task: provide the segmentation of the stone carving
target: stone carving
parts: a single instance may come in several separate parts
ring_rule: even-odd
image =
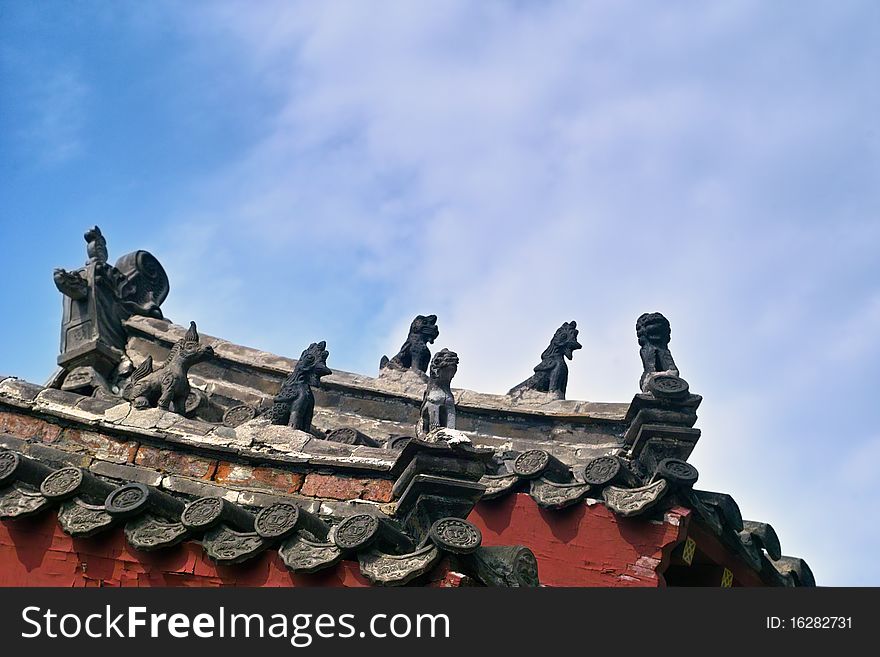
[[[666,479],[669,483],[682,487],[692,487],[696,482],[698,478],[698,471],[694,466],[682,460],[673,458],[667,458],[660,462],[654,475],[654,479],[661,478]]]
[[[312,541],[297,532],[283,543],[279,549],[279,554],[287,567],[295,573],[313,573],[336,564],[341,560],[343,551],[333,543]]]
[[[77,496],[90,503],[101,504],[115,487],[106,481],[98,478],[90,472],[75,466],[69,466],[55,471],[47,476],[40,485],[40,492],[47,498],[57,501]]]
[[[539,476],[549,464],[550,458],[550,454],[544,450],[534,449],[522,453],[518,455],[513,464],[513,469],[515,473],[521,477],[529,479]]]
[[[40,486],[40,490],[43,495],[50,499],[61,499],[73,495],[82,484],[84,472],[79,468],[73,467],[67,467],[58,470],[47,476]]]
[[[468,557],[468,561],[471,565],[477,576],[486,586],[501,587],[536,587],[540,585],[538,575],[538,565],[534,554],[529,548],[522,546],[493,546],[491,547],[481,547]]]
[[[530,495],[542,508],[560,509],[575,504],[584,498],[591,490],[591,485],[576,482],[564,484],[554,482],[542,477],[537,479],[533,479],[530,483]]]
[[[234,428],[253,419],[256,415],[256,409],[247,405],[238,405],[230,408],[224,412],[222,419],[223,426]]]
[[[487,487],[482,499],[494,499],[503,495],[511,491],[520,480],[519,476],[515,474],[503,475],[485,475],[480,479],[480,483]]]
[[[302,354],[293,371],[282,385],[279,394],[273,399],[273,404],[267,413],[273,425],[286,425],[305,432],[310,432],[314,409],[314,396],[310,386],[320,386],[320,378],[333,373],[325,364],[329,353],[326,349],[326,343],[322,341],[310,345]]]
[[[429,531],[429,537],[437,546],[447,551],[457,554],[468,554],[476,550],[482,542],[482,536],[480,530],[473,524],[463,519],[450,517],[451,518],[442,518],[433,523]]]
[[[379,521],[375,516],[368,514],[357,514],[348,517],[337,526],[333,536],[336,545],[345,550],[356,550],[364,547],[371,543],[377,538],[379,531]]]
[[[164,520],[149,514],[145,514],[128,522],[125,527],[126,540],[136,549],[143,551],[150,551],[174,546],[188,537],[189,531],[182,523]]]
[[[222,524],[207,532],[202,539],[202,546],[210,558],[220,564],[227,565],[241,563],[250,559],[262,552],[268,547],[270,543],[254,532],[238,532]]]
[[[636,333],[640,347],[640,354],[643,365],[643,373],[640,380],[640,389],[646,393],[650,392],[648,384],[656,375],[663,374],[678,377],[679,372],[668,346],[671,336],[670,322],[660,313],[645,313],[638,318],[636,324]]]
[[[620,474],[622,466],[620,460],[612,456],[601,456],[591,460],[585,467],[583,477],[585,482],[598,487],[606,485],[617,479]]]
[[[618,515],[625,517],[637,515],[644,512],[657,504],[669,487],[665,480],[661,479],[649,485],[630,489],[621,488],[616,486],[607,486],[603,491],[603,497],[607,507]]]
[[[104,503],[108,514],[116,518],[125,519],[144,513],[148,513],[178,522],[185,506],[182,500],[156,488],[137,482],[131,482],[117,488],[107,495]]]
[[[13,452],[8,451],[0,452],[0,485],[6,484],[6,478],[10,478],[18,467],[19,463],[19,456]]]
[[[340,427],[326,432],[326,440],[343,444],[367,446],[372,447],[380,447],[380,442],[351,427]]]
[[[132,375],[124,396],[132,401],[135,408],[143,409],[150,407],[156,407],[183,415],[187,414],[187,401],[192,390],[187,375],[191,366],[214,357],[214,352],[211,346],[201,346],[195,322],[190,322],[190,326],[184,337],[173,346],[162,367],[154,372],[152,358],[148,356]]]
[[[109,264],[106,240],[97,226],[85,232],[88,260],[84,267],[73,271],[55,269],[53,276],[56,287],[64,295],[61,340],[61,353],[57,363],[64,369],[56,383],[63,389],[90,394],[97,389],[109,392],[116,379],[117,369],[123,362],[126,339],[123,322],[133,314],[162,318],[160,306],[169,293],[168,278],[158,260],[146,251],[137,251],[121,257],[114,266]]]
[[[275,503],[261,510],[257,515],[254,523],[257,534],[268,540],[275,540],[285,538],[295,531],[300,513],[299,507],[291,503]]]
[[[648,379],[646,385],[649,393],[658,398],[663,399],[677,400],[686,399],[689,395],[689,385],[685,380],[679,377],[668,374],[655,374]]]
[[[40,462],[16,452],[3,450],[0,454],[0,488],[16,482],[24,483],[37,488],[47,476],[53,472],[51,468]]]
[[[451,391],[451,381],[457,371],[459,360],[457,354],[447,349],[442,349],[434,357],[431,363],[429,380],[423,398],[420,411],[420,421],[417,427],[417,434],[418,438],[424,438],[432,431],[439,428],[455,429],[456,414],[454,397]]]
[[[430,350],[427,345],[433,342],[439,335],[436,315],[418,315],[411,324],[408,336],[397,355],[389,360],[387,356],[383,356],[380,362],[380,370],[389,367],[401,369],[411,369],[423,373],[427,371],[431,358]]]
[[[215,525],[221,518],[223,507],[223,501],[219,498],[205,497],[194,501],[186,507],[181,516],[181,522],[188,528],[194,530],[205,530]]]
[[[107,498],[105,502],[105,506],[111,515],[122,517],[137,511],[146,502],[148,495],[146,487],[141,484],[128,484],[113,491]]]
[[[541,362],[534,369],[535,374],[510,390],[508,394],[513,396],[528,390],[546,393],[556,399],[564,399],[567,387],[568,369],[565,359],[572,360],[574,350],[583,348],[577,339],[578,331],[575,320],[563,324],[555,333],[549,345],[541,355]]]
[[[390,555],[374,550],[358,555],[361,573],[374,584],[393,586],[401,586],[426,573],[439,561],[441,554],[435,545],[430,544],[412,553],[401,555]]]
[[[0,519],[7,519],[22,518],[38,514],[50,505],[50,501],[38,492],[17,486],[11,486],[0,491]]]
[[[58,521],[63,531],[74,537],[89,537],[111,526],[114,522],[114,518],[107,514],[103,505],[88,504],[79,499],[75,498],[62,503],[58,515]]]

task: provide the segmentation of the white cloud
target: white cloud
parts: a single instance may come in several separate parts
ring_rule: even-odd
[[[203,218],[189,221],[220,229],[204,238],[210,253],[219,244],[236,253],[199,262],[200,275],[236,281],[223,308],[202,308],[228,337],[291,354],[318,332],[349,357],[341,368],[373,372],[380,354],[395,352],[414,313],[435,311],[440,317],[440,345],[454,348],[463,359],[457,384],[499,393],[525,378],[560,322],[577,319],[584,345],[571,366],[569,397],[620,401],[632,396],[639,374],[633,323],[640,312],[661,310],[672,319],[675,357],[695,390],[706,394],[703,442],[695,455],[706,487],[731,491],[747,508],[792,534],[787,551],[817,554],[820,581],[834,551],[834,517],[817,520],[803,499],[817,499],[800,468],[816,462],[823,444],[801,442],[801,434],[777,416],[813,399],[826,373],[867,352],[876,318],[876,286],[858,284],[877,250],[877,193],[868,187],[878,151],[865,150],[860,138],[874,121],[865,73],[877,47],[833,37],[858,21],[859,4],[774,7],[754,2],[669,6],[614,2],[506,3],[281,3],[200,5],[184,22],[195,48],[231,49],[254,82],[278,98],[264,137],[203,187]],[[369,288],[373,306],[353,325],[344,323],[349,292]],[[283,283],[290,300],[265,305],[266,296],[247,292],[257,271],[259,286]],[[838,286],[848,286],[847,322],[838,320]],[[826,527],[818,538],[808,532],[819,521]],[[853,571],[840,572],[837,581],[854,581]],[[830,335],[843,337],[827,350]],[[785,462],[796,449],[807,454]]]

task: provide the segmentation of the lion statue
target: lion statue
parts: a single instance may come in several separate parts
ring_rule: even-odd
[[[636,333],[640,347],[640,354],[643,365],[643,373],[640,379],[640,389],[645,393],[649,392],[648,385],[651,379],[660,374],[679,377],[679,371],[668,347],[671,337],[671,329],[669,321],[660,313],[645,313],[638,318],[636,324]]]
[[[427,345],[433,342],[439,335],[436,315],[418,315],[411,324],[408,337],[397,354],[389,360],[387,356],[383,356],[380,362],[380,370],[389,367],[415,370],[423,373],[427,371],[432,356]]]

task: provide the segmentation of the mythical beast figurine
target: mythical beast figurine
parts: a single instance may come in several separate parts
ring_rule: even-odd
[[[679,377],[679,372],[668,346],[671,338],[671,329],[669,321],[660,313],[645,313],[638,318],[636,324],[636,333],[640,347],[640,354],[643,365],[643,373],[640,379],[640,387],[643,393],[649,393],[649,384],[651,380],[661,374]]]
[[[324,340],[310,345],[302,354],[293,371],[284,382],[268,413],[271,423],[275,425],[286,425],[305,432],[310,432],[315,401],[311,386],[320,386],[320,378],[333,373],[325,364],[329,354]]]
[[[455,429],[456,416],[454,396],[451,391],[451,381],[457,371],[459,359],[457,354],[447,349],[442,349],[434,357],[431,363],[429,380],[423,398],[420,411],[420,421],[417,427],[417,434],[419,438],[424,438],[432,431],[439,428]]]
[[[541,361],[534,369],[535,374],[510,390],[507,395],[513,395],[528,390],[532,390],[550,394],[558,399],[564,399],[567,387],[568,369],[565,359],[572,360],[574,351],[583,347],[577,340],[578,330],[575,320],[563,324],[555,333],[549,345],[541,355]]]
[[[398,353],[390,360],[384,355],[380,362],[380,370],[389,367],[395,367],[401,369],[412,369],[423,373],[427,371],[431,359],[431,355],[427,345],[433,342],[439,335],[436,315],[418,315],[411,324],[408,337]]]
[[[191,366],[214,357],[213,346],[201,346],[195,322],[191,322],[188,330],[183,338],[175,343],[161,368],[153,372],[153,358],[149,356],[132,374],[125,396],[132,401],[135,408],[157,407],[183,415],[185,411],[187,398],[192,390],[187,375]]]

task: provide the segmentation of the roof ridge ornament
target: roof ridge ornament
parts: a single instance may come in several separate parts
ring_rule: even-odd
[[[62,369],[53,379],[51,386],[92,395],[97,389],[110,394],[120,377],[119,368],[128,362],[124,354],[127,336],[122,323],[134,314],[163,319],[160,306],[167,296],[170,288],[167,275],[158,260],[149,252],[140,250],[124,255],[113,265],[109,265],[107,243],[99,227],[95,226],[84,232],[88,260],[82,268],[71,271],[56,267],[53,274],[55,285],[63,296],[63,311],[59,365]]]
[[[303,351],[292,372],[283,383],[267,413],[272,425],[286,425],[310,434],[315,402],[311,386],[320,387],[320,378],[333,373],[325,364],[330,352],[326,350],[326,341],[311,344]]]
[[[574,351],[583,348],[578,341],[578,331],[576,322],[572,320],[561,325],[556,331],[549,345],[541,354],[541,361],[534,369],[534,374],[530,377],[510,390],[508,395],[520,398],[527,396],[529,392],[545,393],[554,399],[561,400],[565,399],[568,376],[568,367],[565,360],[572,360]]]
[[[417,315],[410,325],[408,337],[397,354],[390,359],[384,355],[380,361],[380,371],[387,368],[409,370],[424,374],[428,369],[431,358],[431,354],[427,345],[434,342],[439,335],[436,315]]]
[[[457,353],[445,348],[436,353],[431,363],[429,380],[424,393],[419,415],[419,422],[416,428],[417,437],[424,439],[432,432],[438,429],[455,429],[456,419],[455,400],[451,390],[451,382],[457,371],[459,360]]]
[[[191,322],[185,336],[174,344],[161,368],[154,370],[152,358],[148,356],[140,366],[136,369],[124,391],[123,396],[131,401],[134,407],[138,409],[156,407],[183,415],[187,414],[187,399],[193,389],[187,377],[189,370],[193,365],[214,358],[213,346],[201,346],[195,322]]]
[[[636,333],[640,347],[640,354],[643,366],[643,373],[640,379],[640,388],[643,393],[651,394],[655,392],[651,386],[651,382],[658,376],[679,378],[680,372],[675,363],[668,345],[671,338],[671,327],[667,318],[659,312],[643,313],[636,321]],[[686,383],[683,393],[687,393]],[[662,391],[662,383],[658,388]]]

